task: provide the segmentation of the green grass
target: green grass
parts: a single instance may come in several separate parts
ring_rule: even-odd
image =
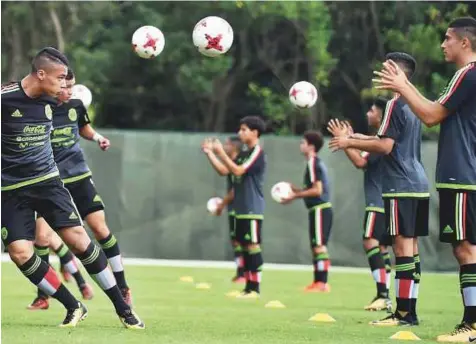
[[[311,272],[265,271],[262,289],[262,297],[259,301],[239,300],[226,297],[225,293],[236,288],[229,280],[232,270],[152,267],[127,267],[127,276],[132,288],[136,310],[148,327],[142,332],[125,330],[114,313],[112,306],[95,285],[95,299],[86,302],[90,312],[88,318],[75,329],[67,330],[56,327],[64,316],[64,308],[54,300],[47,311],[28,312],[24,307],[33,299],[34,289],[10,263],[2,263],[2,329],[1,338],[3,343],[69,343],[182,343],[260,343],[357,343],[361,344],[393,342],[387,338],[398,330],[394,328],[375,328],[368,325],[369,321],[382,317],[386,313],[371,313],[363,311],[363,306],[374,296],[374,285],[369,274],[342,273],[332,272],[330,279],[333,288],[330,294],[305,294],[301,290],[310,280]],[[420,288],[419,313],[422,324],[412,329],[425,342],[432,342],[437,335],[450,330],[461,318],[461,300],[459,295],[457,275],[423,274],[422,284]],[[180,282],[179,278],[185,275],[193,276],[196,282],[206,282],[212,285],[210,290],[196,290],[193,284]],[[307,319],[318,312],[328,313],[336,319],[336,323],[312,323]],[[265,303],[272,300],[279,300],[286,305],[287,309],[269,309],[264,307]],[[78,294],[73,284],[67,286]]]

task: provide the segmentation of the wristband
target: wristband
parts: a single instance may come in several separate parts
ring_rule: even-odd
[[[105,138],[97,132],[95,132],[92,138],[92,140],[97,142],[102,139]]]

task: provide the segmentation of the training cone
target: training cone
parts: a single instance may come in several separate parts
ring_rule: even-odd
[[[227,297],[231,297],[236,298],[239,294],[240,296],[240,291],[234,290],[232,291],[231,291],[225,294]]]
[[[399,331],[390,337],[390,339],[401,340],[422,340],[412,332],[410,331]]]
[[[286,308],[286,306],[284,304],[277,300],[275,300],[268,302],[265,306],[265,308]]]
[[[197,283],[196,285],[196,289],[199,289],[206,290],[211,288],[211,285],[207,283]]]
[[[316,314],[310,318],[309,317],[309,321],[322,322],[335,322],[336,320],[328,314],[326,313],[318,313]]]
[[[194,280],[193,277],[189,276],[182,276],[181,278],[180,276],[180,281],[189,283],[193,283]]]

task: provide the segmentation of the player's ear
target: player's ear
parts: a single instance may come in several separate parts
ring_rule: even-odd
[[[42,81],[44,80],[46,76],[46,72],[42,69],[41,69],[36,72],[38,79]]]

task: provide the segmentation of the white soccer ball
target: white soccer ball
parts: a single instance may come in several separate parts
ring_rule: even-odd
[[[81,100],[85,108],[88,108],[92,102],[92,94],[90,90],[85,86],[81,84],[77,84],[72,87],[72,94],[71,98],[73,99],[77,99]]]
[[[207,211],[213,215],[218,215],[216,214],[219,204],[220,204],[224,201],[219,197],[214,197],[210,199],[209,199],[207,203]]]
[[[165,44],[165,38],[162,32],[157,28],[153,26],[143,26],[135,31],[132,37],[132,46],[134,51],[138,56],[142,58],[149,59],[153,58],[157,56],[163,51]]]
[[[227,21],[219,17],[214,16],[210,16],[201,20],[195,25],[192,36],[194,45],[195,45],[200,53],[209,57],[215,57],[226,53],[231,48],[233,41],[233,29]]]
[[[271,195],[274,200],[279,203],[282,203],[283,199],[290,197],[293,193],[291,186],[288,182],[279,182],[272,187],[271,191]]]
[[[296,106],[300,108],[309,108],[315,105],[315,104],[318,99],[318,93],[316,87],[312,84],[306,81],[301,81],[296,83],[290,88],[289,95],[290,101]]]

